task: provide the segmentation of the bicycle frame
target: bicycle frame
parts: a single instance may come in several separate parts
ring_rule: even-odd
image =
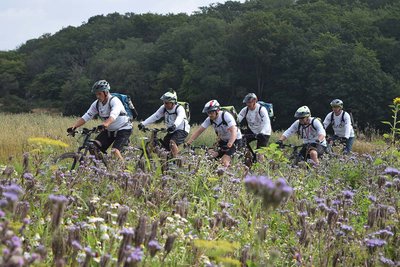
[[[73,131],[67,134],[74,137],[77,132],[84,136],[82,143],[78,148],[76,152],[67,152],[62,154],[55,158],[55,163],[62,162],[67,162],[69,159],[71,162],[70,170],[74,169],[78,163],[82,161],[88,154],[88,152],[93,155],[95,159],[103,162],[106,167],[108,167],[107,161],[103,154],[100,150],[96,144],[94,140],[90,139],[91,135],[98,132],[96,127],[91,129],[83,128],[82,131]]]

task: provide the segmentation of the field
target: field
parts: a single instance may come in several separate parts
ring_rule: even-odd
[[[378,136],[367,140],[359,137],[354,148],[355,154],[322,160],[319,168],[293,167],[286,161],[287,151],[282,151],[272,144],[265,153],[266,161],[249,169],[236,158],[230,168],[222,169],[217,162],[208,160],[202,153],[185,155],[175,164],[169,164],[169,170],[163,170],[157,160],[142,172],[135,154],[126,154],[126,164],[115,162],[110,169],[93,166],[81,167],[71,172],[58,169],[51,159],[65,151],[74,151],[77,146],[75,139],[67,136],[65,130],[75,119],[56,116],[27,114],[21,115],[2,114],[3,129],[0,138],[1,186],[0,213],[1,249],[0,266],[243,266],[400,266],[400,192],[400,154],[397,145],[388,145]],[[214,133],[208,130],[197,143],[210,145],[214,139]],[[135,131],[130,145],[137,146],[144,135]],[[296,137],[289,142],[299,142]],[[278,132],[271,139],[276,140]]]

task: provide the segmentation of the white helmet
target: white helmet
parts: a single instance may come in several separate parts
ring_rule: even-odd
[[[246,103],[252,100],[252,99],[256,99],[257,101],[257,97],[256,94],[252,93],[249,93],[244,97],[243,102],[244,103]]]
[[[168,102],[177,103],[177,96],[175,92],[166,92],[166,93],[162,95],[160,99],[165,102]]]
[[[207,113],[212,111],[216,111],[220,109],[220,105],[218,101],[216,100],[210,100],[210,101],[206,103],[202,111],[202,113]]]
[[[330,104],[332,108],[333,107],[338,107],[343,108],[343,101],[339,99],[335,99],[333,100],[332,100]]]
[[[298,108],[296,112],[295,113],[294,117],[297,119],[306,117],[310,117],[311,115],[310,109],[306,106],[301,106],[303,107]]]

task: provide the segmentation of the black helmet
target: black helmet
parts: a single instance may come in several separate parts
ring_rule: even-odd
[[[107,92],[111,90],[109,83],[105,80],[100,80],[96,82],[95,82],[93,86],[92,87],[91,92],[94,93],[103,91],[107,91]]]

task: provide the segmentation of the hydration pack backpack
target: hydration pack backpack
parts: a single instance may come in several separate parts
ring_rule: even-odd
[[[238,118],[238,114],[234,106],[221,106],[220,109],[221,110],[223,111],[221,115],[222,117],[222,124],[227,125],[226,120],[225,122],[224,112],[228,112],[232,115],[236,122],[237,127],[239,125]]]
[[[264,107],[267,109],[268,114],[270,119],[274,118],[273,104],[272,103],[268,103],[263,101],[259,101],[256,103],[259,103],[261,107]],[[259,109],[259,113],[261,116],[261,108]],[[246,114],[247,116],[247,111]]]
[[[133,104],[130,96],[124,94],[116,93],[111,93],[112,96],[108,102],[110,106],[110,104],[111,100],[115,97],[119,98],[123,105],[125,109],[126,114],[119,114],[128,116],[131,121],[137,117],[138,115],[138,114]],[[99,103],[97,100],[96,107],[96,108],[99,113],[99,109],[98,107]]]

